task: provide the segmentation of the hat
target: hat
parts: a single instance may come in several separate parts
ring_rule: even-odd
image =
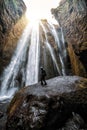
[[[43,67],[40,67],[40,69],[43,69]]]

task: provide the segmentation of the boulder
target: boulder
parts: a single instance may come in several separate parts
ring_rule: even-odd
[[[72,113],[77,113],[77,118],[79,113],[79,117],[80,123],[82,119],[81,127],[87,120],[87,79],[81,77],[75,76],[63,76],[65,77],[60,76],[58,77],[57,77],[47,80],[47,85],[45,86],[41,86],[40,82],[37,84],[36,84],[22,88],[20,91],[16,93],[10,104],[8,108],[7,114],[7,118],[6,129],[9,130],[58,130],[59,128],[64,126],[64,125],[68,120],[68,119],[72,117]]]
[[[3,102],[0,97],[0,130],[7,130],[5,128],[6,126],[7,116],[6,112],[7,114],[7,109],[9,105],[10,101],[7,100],[3,100]]]
[[[3,114],[0,110],[0,118],[4,117],[3,116]]]

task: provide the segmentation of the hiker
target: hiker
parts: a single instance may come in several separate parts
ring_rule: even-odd
[[[47,85],[46,81],[45,80],[46,72],[43,67],[39,68],[41,69],[40,72],[41,84],[42,85]]]

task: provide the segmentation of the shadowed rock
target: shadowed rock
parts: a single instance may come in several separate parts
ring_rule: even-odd
[[[3,116],[3,113],[1,111],[0,113],[0,118],[4,117]]]
[[[23,18],[24,13],[25,15],[26,7],[23,1],[23,0],[0,0],[0,76],[1,74],[2,73],[4,68],[8,65],[11,58],[12,52],[13,54],[15,47],[16,49],[16,44],[24,28],[25,23],[26,25],[26,21],[25,17]]]
[[[87,77],[87,60],[83,60],[86,59],[87,55],[87,0],[62,0],[62,3],[61,1],[60,6],[55,9],[51,9],[52,13],[59,22],[63,29],[66,40],[69,46],[68,46],[70,51],[69,52],[70,59],[73,71],[74,71],[73,73],[74,75],[78,75],[83,77]],[[74,55],[72,55],[72,51],[76,52],[75,53]],[[77,73],[77,69],[76,66],[78,66],[79,70]],[[76,63],[77,61],[78,59],[78,63]],[[85,72],[85,73],[83,72],[84,70]],[[72,44],[72,49],[71,47]],[[73,56],[75,55],[75,57]],[[76,59],[74,58],[76,57]],[[79,63],[80,62],[82,63]],[[76,64],[78,65],[75,65]]]
[[[63,126],[64,126],[68,119],[72,117],[72,112],[77,113],[80,115],[83,122],[86,121],[87,119],[87,79],[81,77],[75,76],[66,76],[64,77],[60,76],[62,77],[58,77],[48,80],[47,81],[48,86],[41,86],[40,83],[30,86],[22,88],[14,97],[12,100],[8,109],[8,113],[7,124],[6,126],[7,130],[56,130]],[[80,123],[82,128],[82,124],[84,123]]]
[[[0,130],[5,130],[6,123],[7,119],[7,115],[6,112],[7,114],[7,109],[10,101],[6,100],[1,101],[0,99]]]

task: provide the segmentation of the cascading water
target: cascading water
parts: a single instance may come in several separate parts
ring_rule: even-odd
[[[43,24],[42,23],[41,21],[40,24],[45,34],[46,41],[46,45],[48,48],[52,57],[53,61],[56,66],[57,70],[59,74],[60,76],[61,74],[61,72],[57,63],[57,61],[54,54],[53,50],[49,42],[48,43],[47,33],[45,28]]]
[[[18,74],[20,68],[23,63],[24,61],[25,63],[25,58],[27,50],[29,37],[30,31],[30,25],[28,25],[25,29],[18,43],[18,45],[13,56],[9,65],[8,66],[5,70],[2,76],[1,90],[0,95],[1,95],[0,99],[6,98],[6,97],[10,98],[18,88],[20,86],[16,86],[16,78]]]
[[[61,34],[60,32],[61,36],[61,42],[60,44],[59,35],[55,28],[53,24],[49,21],[48,24],[47,24],[53,36],[54,36],[55,42],[56,43],[58,47],[58,51],[61,64],[62,73],[63,77],[65,74],[66,76],[65,67],[66,69],[64,61],[66,60],[66,50],[64,38],[63,32],[61,27],[60,30],[61,28]]]
[[[39,43],[39,24],[38,22],[35,24],[36,25],[32,27],[31,37],[30,48],[29,47],[28,61],[26,75],[26,86],[29,85],[33,84],[38,82],[38,73],[39,69],[38,71],[39,65],[39,46],[40,48]]]
[[[49,22],[48,23],[48,24],[46,23],[50,32],[51,32],[52,37],[54,37],[54,43],[56,46],[56,42],[57,43],[59,51],[60,51],[59,55],[60,61],[60,63],[58,63],[59,61],[56,56],[55,53],[55,52],[49,41],[48,37],[47,32],[48,31],[46,27],[43,23],[44,22],[35,22],[32,26],[30,23],[25,29],[17,45],[16,51],[15,52],[12,58],[10,63],[3,73],[1,86],[0,97],[1,99],[8,98],[12,97],[12,96],[15,92],[16,91],[21,87],[33,84],[38,83],[39,79],[39,65],[41,65],[41,61],[44,60],[48,67],[49,65],[49,63],[47,57],[43,57],[39,55],[41,55],[40,47],[42,46],[39,29],[41,27],[45,37],[43,41],[45,45],[45,48],[43,49],[46,49],[45,52],[49,51],[49,53],[52,59],[52,61],[58,72],[58,75],[65,75],[65,68],[63,60],[63,58],[62,58],[64,54],[62,51],[62,47],[61,47],[57,33],[54,25]],[[61,40],[64,44],[64,38],[62,33],[61,34]],[[60,65],[61,63],[62,69],[61,71]],[[43,55],[46,56],[46,55],[47,54]],[[55,73],[54,71],[53,73]],[[61,31],[62,32],[62,29]],[[42,58],[44,59],[41,59]]]

